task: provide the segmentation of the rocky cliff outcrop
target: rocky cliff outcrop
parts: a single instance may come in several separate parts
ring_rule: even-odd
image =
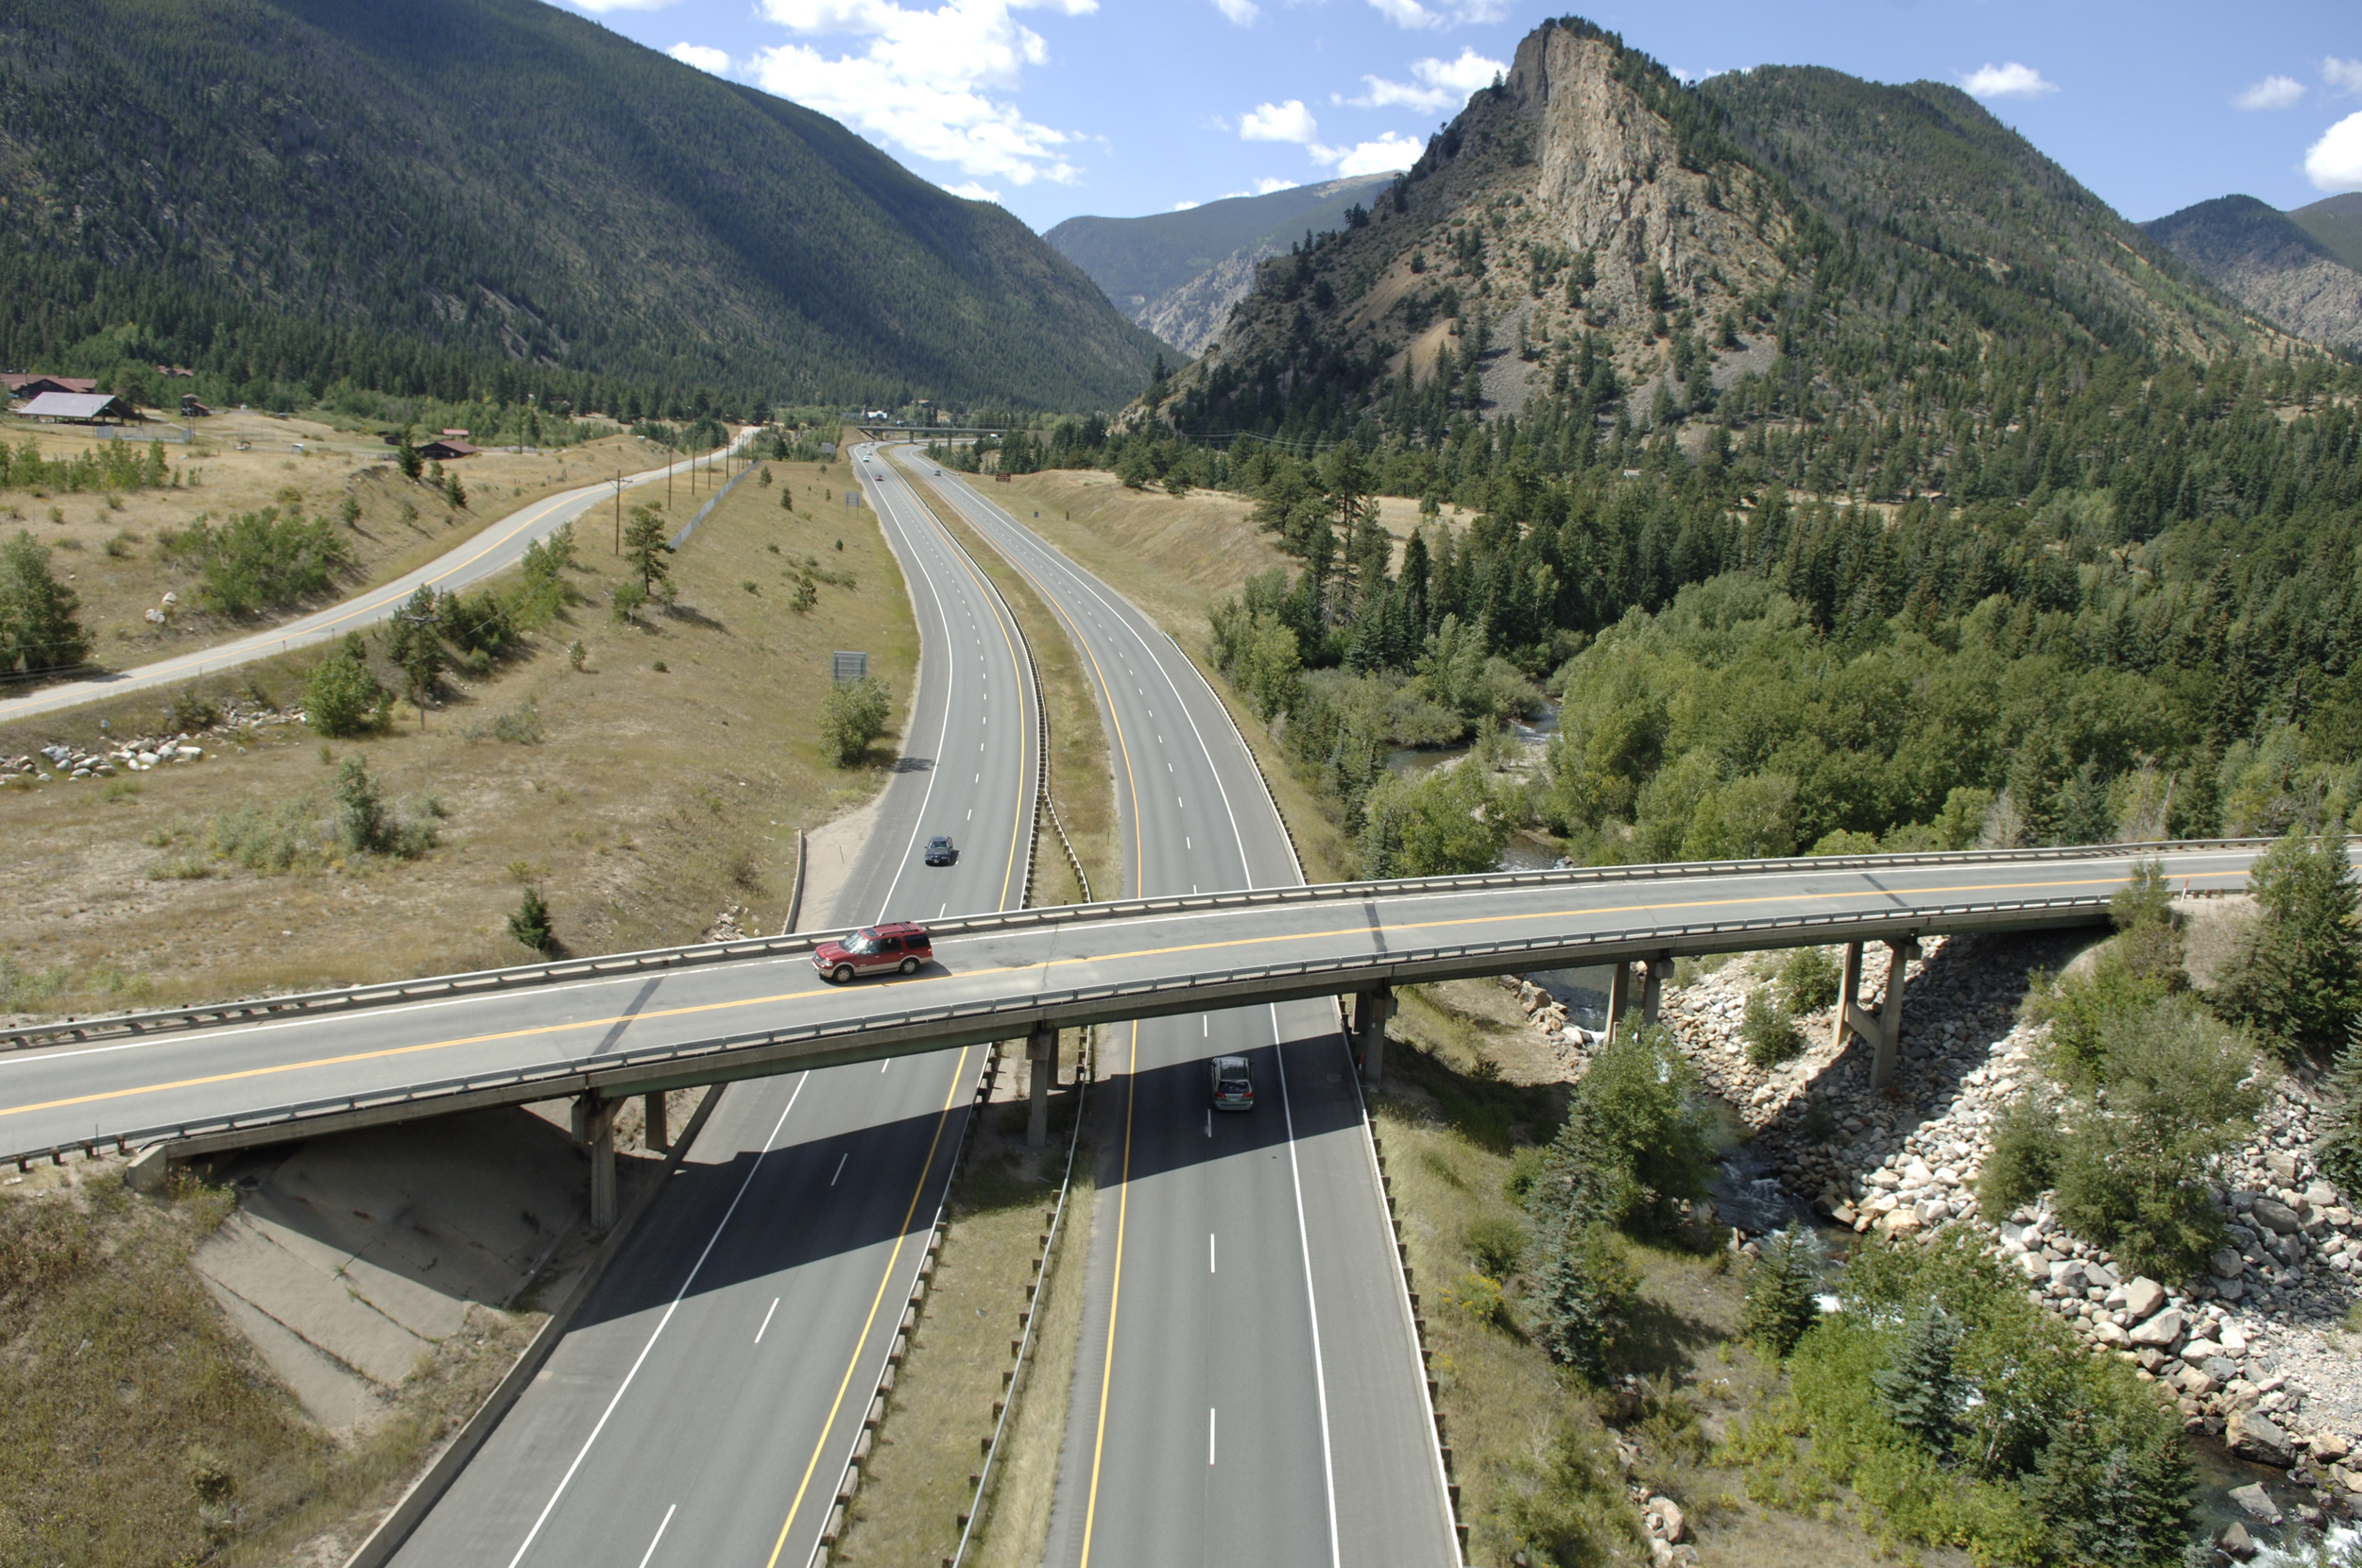
[[[2285,214],[2251,196],[2235,196],[2200,203],[2143,226],[2148,232],[2209,280],[2266,319],[2298,336],[2332,348],[2362,351],[2362,276]]]

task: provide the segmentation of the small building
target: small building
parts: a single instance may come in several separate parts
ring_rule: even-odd
[[[212,417],[214,411],[197,400],[194,394],[182,393],[180,399],[180,412],[184,418],[193,418]]]
[[[34,399],[45,393],[91,394],[96,390],[97,383],[94,378],[69,377],[23,372],[0,373],[0,385],[4,385],[11,399]]]
[[[196,373],[192,368],[175,365],[159,365],[155,366],[157,374],[161,377],[175,379],[194,379]]]
[[[26,418],[81,424],[134,422],[141,418],[137,411],[118,396],[94,392],[75,393],[52,391],[39,394],[15,411]]]
[[[417,449],[419,456],[432,461],[449,461],[477,454],[480,449],[464,440],[447,437],[439,437],[420,444]]]

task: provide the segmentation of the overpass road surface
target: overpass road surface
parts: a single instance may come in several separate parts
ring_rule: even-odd
[[[87,1143],[217,1137],[206,1149],[272,1141],[359,1114],[379,1121],[589,1090],[615,1094],[914,1054],[1022,1035],[1035,1025],[1119,1022],[1353,993],[1372,986],[1692,953],[2097,922],[2135,864],[2153,860],[2194,893],[2243,890],[2261,845],[2244,844],[1632,867],[1179,896],[938,921],[934,966],[915,976],[832,986],[813,973],[804,937],[747,945],[754,954],[680,966],[643,1000],[650,975],[627,959],[578,965],[582,977],[515,989],[460,991],[431,1001],[0,1052],[0,1159],[42,1155]]]
[[[60,683],[22,696],[0,699],[0,724],[34,717],[140,690],[182,684],[209,671],[218,671],[344,636],[388,619],[422,584],[454,592],[518,564],[528,546],[617,495],[618,482],[610,479],[547,496],[488,526],[430,563],[339,603],[263,632],[130,669]],[[711,467],[723,459],[721,452],[622,477],[624,490],[663,482],[668,475]],[[741,431],[727,451],[737,452],[756,432]]]
[[[731,1089],[539,1377],[399,1552],[400,1563],[808,1564],[813,1559],[921,1262],[984,1056],[970,1048],[770,1077]],[[876,828],[829,917],[836,926],[1016,908],[1024,898],[1039,758],[1037,713],[1017,628],[988,584],[928,513],[891,483],[871,490],[878,518],[904,571],[922,635],[919,691]],[[615,1013],[594,1043],[618,1049],[658,1015],[709,1003],[701,980],[664,972],[576,998]],[[950,868],[923,864],[925,837],[950,832],[962,849]]]
[[[1045,1559],[1053,1565],[1266,1562],[1430,1565],[1459,1560],[1420,1353],[1351,1061],[1333,999],[1247,994],[1220,1008],[1211,997],[1116,1031],[1117,1092],[1103,1101],[1121,1126],[1103,1145],[1084,1319]],[[1128,892],[1188,896],[1217,890],[1300,888],[1304,878],[1277,812],[1228,714],[1193,666],[1144,615],[955,477],[936,487],[1053,607],[1080,649],[1109,730]],[[1236,1052],[1254,1061],[1260,1108],[1246,1116],[1208,1110],[1207,1058]],[[1193,962],[1208,970],[1262,958],[1260,937],[1235,947],[1202,946]],[[1367,952],[1370,911],[1339,904],[1314,929],[1362,928],[1350,941]],[[1209,934],[1182,913],[1155,943],[1195,947]],[[904,468],[933,466],[905,451]]]

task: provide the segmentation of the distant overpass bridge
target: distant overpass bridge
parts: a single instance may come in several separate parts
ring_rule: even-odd
[[[928,426],[889,423],[864,423],[855,425],[865,437],[878,441],[896,435],[912,438],[928,437],[952,437],[1000,436],[1008,435],[1011,427]]]
[[[162,1147],[178,1158],[488,1106],[575,1097],[590,1113],[628,1096],[1034,1035],[1035,1031],[1309,997],[1357,996],[1367,1073],[1378,1075],[1392,987],[1565,966],[1645,964],[1648,1013],[1674,956],[1846,943],[1848,980],[1859,976],[1858,946],[1882,940],[1906,956],[1922,935],[2086,926],[2100,922],[2137,862],[2159,860],[2179,889],[2241,891],[2267,840],[2058,850],[1819,858],[1572,870],[1299,887],[1041,909],[933,922],[936,965],[911,978],[832,986],[816,976],[808,955],[826,933],[676,948],[223,1005],[47,1024],[1,1032],[0,1088],[0,1157],[23,1164],[81,1152]],[[1900,1039],[1900,987],[1873,1009],[1850,998],[1847,1023],[1874,1046],[1874,1076],[1891,1073]]]

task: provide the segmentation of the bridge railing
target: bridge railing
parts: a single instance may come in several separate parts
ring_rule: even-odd
[[[2274,842],[2265,837],[1993,851],[1923,852],[1572,868],[1319,884],[1103,901],[954,917],[926,922],[932,934],[943,938],[1176,912],[1556,886],[1582,886],[1720,875],[2112,860],[2256,848]],[[0,1049],[305,1016],[664,970],[800,955],[844,932],[833,929],[726,943],[695,944],[276,997],[18,1026],[0,1031]]]
[[[1646,926],[1577,936],[1562,934],[1443,945],[1009,996],[947,1006],[911,1008],[618,1051],[591,1062],[576,1058],[426,1082],[381,1092],[305,1100],[220,1116],[109,1131],[57,1146],[0,1152],[19,1164],[78,1150],[168,1143],[183,1153],[197,1153],[462,1110],[596,1093],[610,1097],[795,1071],[1018,1037],[1040,1023],[1062,1028],[1342,994],[1374,987],[1611,962],[1669,951],[1705,953],[1926,933],[2087,924],[2106,917],[2109,897],[2095,894],[2062,898],[1981,901],[1923,907]]]

